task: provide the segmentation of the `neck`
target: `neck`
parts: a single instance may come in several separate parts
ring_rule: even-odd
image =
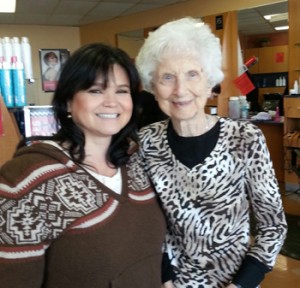
[[[216,117],[210,115],[204,114],[201,117],[197,117],[197,120],[193,119],[192,121],[188,120],[180,121],[176,121],[172,120],[172,122],[174,129],[179,136],[186,137],[192,137],[201,135],[205,133],[211,129],[215,124],[217,120]]]
[[[86,155],[84,160],[84,164],[89,165],[95,172],[104,176],[113,176],[116,172],[116,168],[112,164],[107,161],[107,152],[111,141],[107,142],[103,141],[105,142],[98,143],[100,142],[95,143],[93,142],[87,142],[85,146],[85,151]]]

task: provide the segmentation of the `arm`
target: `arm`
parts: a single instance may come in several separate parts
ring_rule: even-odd
[[[255,221],[256,227],[256,231],[255,238],[251,247],[238,272],[233,279],[233,283],[239,284],[244,288],[252,288],[258,286],[264,278],[265,274],[272,270],[273,265],[286,237],[287,227],[280,194],[277,181],[263,133],[256,126],[251,125],[248,132],[246,129],[245,136],[246,140],[245,167],[247,167],[246,174],[246,187]]]
[[[44,221],[40,216],[38,211],[32,202],[33,197],[31,191],[27,191],[24,183],[30,183],[27,177],[23,178],[19,175],[27,175],[24,167],[23,174],[19,173],[21,168],[17,160],[12,160],[3,166],[0,170],[0,227],[0,277],[1,287],[12,288],[39,288],[42,286],[44,273],[44,254],[47,246],[43,241],[45,234],[44,227],[45,229]],[[17,182],[12,184],[13,179]]]
[[[35,210],[26,205],[26,201],[15,201],[0,196],[0,210],[3,210],[0,226],[1,231],[0,238],[0,275],[1,283],[5,283],[5,288],[39,288],[42,286],[44,273],[44,255],[47,245],[43,245],[41,238],[43,225],[41,219],[35,215]]]
[[[282,201],[277,181],[268,149],[262,132],[257,128],[253,142],[250,143],[251,145],[247,154],[248,161],[247,178],[247,190],[249,195],[249,199],[251,204],[256,226],[256,231],[254,244],[248,254],[249,255],[257,259],[271,270],[275,263],[276,258],[285,240],[287,231],[287,225],[283,208]]]

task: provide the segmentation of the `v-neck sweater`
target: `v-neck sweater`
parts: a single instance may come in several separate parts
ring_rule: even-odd
[[[0,271],[1,287],[12,288],[80,288],[84,287],[95,288],[128,287],[161,288],[161,276],[162,246],[165,234],[165,220],[152,187],[142,168],[138,164],[136,153],[132,155],[127,165],[121,167],[122,183],[122,194],[116,193],[98,181],[81,167],[77,165],[60,150],[48,144],[35,144],[18,150],[13,159],[1,167],[0,172]]]

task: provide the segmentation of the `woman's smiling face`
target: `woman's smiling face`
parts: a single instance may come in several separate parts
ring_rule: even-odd
[[[210,88],[208,84],[207,78],[204,74],[198,59],[196,57],[183,55],[184,56],[172,56],[163,58],[158,65],[154,77],[153,90],[160,107],[164,113],[168,115],[172,120],[183,121],[197,118],[199,115],[203,115],[208,96],[210,92]]]
[[[92,138],[107,137],[111,137],[119,132],[129,121],[132,115],[133,105],[131,96],[129,79],[126,73],[122,67],[116,64],[114,64],[109,74],[107,86],[105,88],[103,76],[98,77],[93,85],[87,90],[77,92],[69,103],[68,107],[73,119],[74,123],[80,127],[84,134],[87,142]]]

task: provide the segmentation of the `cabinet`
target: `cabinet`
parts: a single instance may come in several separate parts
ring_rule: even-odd
[[[245,49],[245,61],[251,57],[254,56],[258,57],[259,60],[258,63],[251,67],[249,70],[252,74],[263,73],[267,73],[288,72],[288,45],[281,45],[279,46],[265,47],[259,48]]]
[[[295,190],[299,188],[300,178],[300,171],[296,171],[295,168],[300,167],[300,157],[296,157],[297,153],[300,152],[300,97],[286,96],[284,99],[284,110],[285,114],[284,129],[284,156],[285,178],[285,184],[287,190]]]

